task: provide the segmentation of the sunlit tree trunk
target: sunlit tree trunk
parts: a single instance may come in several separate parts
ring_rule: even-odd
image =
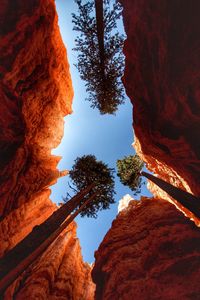
[[[161,179],[143,171],[142,173],[141,171],[141,175],[144,176],[150,180],[163,190],[166,192],[173,198],[199,218],[200,218],[200,199],[193,195],[176,187],[165,181]]]
[[[47,220],[40,225],[34,227],[31,233],[27,236],[18,244],[16,246],[6,253],[4,257],[0,259],[0,295],[2,295],[5,290],[20,274],[44,252],[47,248],[83,209],[89,202],[91,202],[96,195],[96,193],[92,194],[92,196],[84,202],[82,206],[72,215],[70,215],[78,205],[83,198],[94,187],[94,183],[82,191],[80,192],[69,201],[52,214]],[[66,221],[64,220],[69,217]]]

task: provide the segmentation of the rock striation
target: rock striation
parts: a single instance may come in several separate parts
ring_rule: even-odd
[[[200,274],[200,232],[198,227],[187,218],[183,216],[181,212],[175,209],[173,205],[161,199],[148,199],[144,198],[140,201],[131,201],[128,207],[121,211],[117,217],[113,222],[111,227],[95,255],[96,260],[94,268],[92,272],[94,282],[96,283],[96,292],[95,299],[100,300],[120,299],[127,300],[133,299],[138,300],[151,300],[160,299],[164,300],[187,299],[198,299],[200,294],[199,278]]]
[[[58,171],[57,167],[60,157],[52,156],[50,151],[59,144],[63,135],[64,116],[72,112],[72,105],[73,91],[66,52],[60,34],[54,0],[33,0],[27,1],[17,0],[15,1],[3,1],[0,5],[0,92],[1,99],[0,114],[0,243],[0,257],[13,247],[29,233],[35,225],[42,223],[58,207],[49,200],[50,193],[49,186],[66,173]],[[79,242],[76,236],[76,226],[74,222],[47,250],[41,257],[8,288],[4,296],[5,300],[14,299],[92,299],[94,287],[90,277],[90,266],[83,262]]]

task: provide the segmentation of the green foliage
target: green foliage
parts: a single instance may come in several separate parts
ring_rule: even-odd
[[[126,156],[122,159],[121,160],[117,160],[117,167],[118,171],[117,176],[119,176],[121,183],[127,186],[133,191],[135,195],[141,192],[141,188],[143,183],[141,177],[140,178],[140,173],[144,165],[143,161],[140,158],[137,154],[133,156],[132,155],[128,156]]]
[[[95,11],[94,0],[87,1],[84,5],[82,0],[75,0],[78,6],[79,14],[80,15],[72,14],[72,21],[74,24],[73,30],[78,31],[79,35],[75,41],[75,46],[74,50],[78,52],[78,62],[76,66],[79,71],[81,79],[86,82],[86,90],[88,93],[88,97],[86,100],[90,101],[92,108],[97,108],[101,114],[114,114],[117,110],[118,106],[124,102],[124,89],[121,80],[124,69],[124,59],[122,53],[122,51],[124,36],[116,32],[117,22],[121,15],[121,8],[119,3],[114,3],[112,6],[110,0],[102,0],[104,4],[104,61],[101,60],[100,48],[98,42],[97,27],[97,23],[95,15]]]
[[[111,203],[115,203],[114,196],[115,193],[114,188],[114,175],[113,177],[114,170],[110,168],[105,164],[101,161],[96,160],[95,156],[91,155],[85,155],[82,157],[78,157],[75,162],[69,174],[75,188],[79,191],[83,189],[92,183],[97,184],[89,194],[89,196],[96,192],[97,192],[97,196],[95,198],[80,214],[82,217],[85,216],[92,217],[96,218],[98,210],[108,209]],[[84,198],[79,204],[78,208],[81,206],[84,200]]]

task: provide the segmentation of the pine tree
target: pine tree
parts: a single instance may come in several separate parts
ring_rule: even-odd
[[[0,259],[0,295],[3,295],[7,287],[39,257],[47,248],[59,235],[74,219],[94,198],[97,195],[93,192],[91,196],[87,197],[88,193],[91,192],[95,185],[91,183],[86,189],[82,190],[66,203],[60,207],[41,224],[35,226],[29,234],[16,245],[11,249],[2,257]],[[79,205],[79,209],[76,209],[78,205],[82,200],[83,204]],[[72,213],[75,208],[75,211],[72,215]]]
[[[118,105],[122,104],[125,98],[123,85],[121,79],[124,69],[124,59],[122,53],[122,51],[124,36],[116,32],[117,22],[121,15],[121,8],[118,2],[111,5],[111,0],[103,0],[103,31],[102,28],[102,18],[101,11],[95,11],[95,7],[98,8],[94,1],[87,1],[84,5],[82,0],[75,0],[78,6],[79,15],[72,14],[72,21],[74,24],[73,30],[77,31],[79,35],[75,40],[75,46],[74,50],[78,52],[78,62],[76,65],[80,74],[81,79],[86,82],[86,90],[88,93],[88,97],[86,100],[90,101],[92,108],[97,108],[101,114],[113,114],[117,111]]]
[[[119,176],[121,183],[127,186],[133,191],[135,195],[141,192],[141,188],[143,183],[141,176],[140,178],[140,173],[144,165],[143,161],[140,158],[137,154],[136,155],[132,155],[126,156],[122,159],[121,160],[117,160],[117,167],[118,171],[117,176]]]
[[[143,183],[141,175],[145,177],[151,181],[164,191],[171,197],[175,200],[174,203],[175,204],[179,203],[183,207],[190,211],[192,213],[198,218],[200,218],[200,211],[199,198],[181,189],[176,187],[160,178],[148,173],[142,171],[144,164],[141,160],[137,154],[134,156],[127,156],[122,159],[117,161],[118,175],[122,184],[126,185],[137,194],[141,192],[141,188]]]
[[[85,188],[93,183],[95,185],[91,192],[92,194],[96,193],[96,196],[92,202],[87,207],[82,210],[80,214],[82,217],[85,216],[92,217],[96,218],[98,210],[108,209],[112,203],[115,203],[114,196],[115,193],[114,188],[114,175],[113,177],[114,170],[110,168],[104,163],[101,161],[97,161],[95,155],[85,155],[76,159],[71,171],[70,170],[69,175],[73,185],[77,191],[79,191]],[[78,205],[77,207],[80,207],[85,199],[83,199]],[[68,199],[63,199],[66,201]]]

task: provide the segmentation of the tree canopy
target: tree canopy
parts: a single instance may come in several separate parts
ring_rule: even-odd
[[[132,155],[126,156],[122,159],[121,160],[117,160],[117,169],[118,171],[117,176],[119,176],[121,183],[127,186],[133,191],[135,195],[141,192],[141,188],[143,183],[141,176],[140,178],[140,173],[144,165],[143,161],[140,158],[137,154],[136,155]]]
[[[96,26],[102,23],[102,22],[96,18],[95,9],[95,1],[89,1],[75,0],[78,6],[79,14],[72,14],[72,21],[74,24],[73,30],[77,31],[79,34],[75,40],[75,46],[74,50],[78,52],[78,62],[76,65],[80,74],[81,79],[85,81],[86,89],[88,93],[88,97],[86,100],[90,101],[92,108],[97,108],[101,114],[114,114],[117,110],[118,106],[124,102],[124,97],[125,97],[123,85],[121,79],[124,69],[124,58],[122,54],[122,51],[124,36],[116,32],[117,22],[121,15],[121,7],[119,3],[115,3],[111,6],[112,0],[103,0],[103,43],[100,42],[101,38],[99,36],[99,26]]]
[[[96,218],[98,210],[108,209],[112,203],[115,203],[114,196],[115,192],[114,187],[114,170],[101,161],[98,161],[94,155],[85,155],[76,159],[71,171],[69,173],[70,178],[73,184],[77,191],[84,189],[92,183],[96,184],[90,193],[89,191],[89,198],[92,194],[97,193],[93,201],[81,211],[80,215],[83,217],[85,216],[92,217]],[[82,205],[85,200],[85,198],[79,202],[78,209]]]

